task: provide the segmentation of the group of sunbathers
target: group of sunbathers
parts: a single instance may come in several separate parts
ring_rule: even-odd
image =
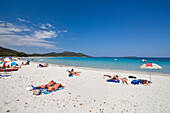
[[[13,65],[7,64],[6,66],[6,62],[4,62],[2,67],[1,65],[0,68],[0,69],[13,68],[20,68],[22,67],[17,65],[19,64]]]
[[[41,87],[43,89],[47,89],[47,91],[55,91],[61,87],[65,88],[63,87],[66,87],[61,84],[62,83],[57,83],[52,80],[49,82],[50,83],[44,85],[38,86],[36,88],[41,90]],[[118,76],[119,75],[113,75],[113,77],[110,75],[104,75],[104,77],[108,77],[112,79],[109,79],[115,81],[120,81],[121,80],[123,84],[126,83],[128,85],[127,79],[128,80],[126,77],[124,77],[120,79]],[[134,84],[140,84],[138,83],[145,85],[149,85],[150,86],[149,82],[146,80],[138,79],[133,80],[131,83]],[[68,69],[69,74],[74,75],[81,75],[79,73],[81,72],[76,72],[72,69],[70,72]],[[134,78],[136,78],[135,76]]]
[[[108,77],[112,79],[109,80],[118,81],[122,80],[123,85],[125,83],[128,85],[127,79],[128,80],[126,77],[124,77],[120,79],[119,79],[118,75],[113,75],[113,77],[109,75],[104,75],[104,77]],[[140,79],[136,79],[134,80],[130,83],[137,85],[135,84],[139,84],[139,83],[143,85],[147,85],[150,86],[149,81],[147,80]],[[136,78],[136,77],[135,76],[135,78]]]

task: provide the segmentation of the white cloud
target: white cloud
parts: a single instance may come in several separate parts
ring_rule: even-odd
[[[40,31],[35,31],[35,37],[40,39],[43,38],[54,38],[58,36],[55,31],[46,31],[38,30]]]
[[[5,23],[0,23],[0,27],[5,27]]]
[[[6,46],[31,46],[42,47],[46,49],[62,49],[55,46],[56,42],[50,41],[44,40],[46,39],[55,38],[59,35],[54,30],[46,29],[41,30],[36,28],[32,29],[33,27],[34,26],[30,26],[29,28],[23,25],[19,26],[15,24],[7,22],[1,21],[0,22],[0,45],[5,47]],[[46,24],[47,27],[52,28],[54,27],[50,24]]]
[[[22,22],[26,22],[26,20],[19,18],[17,18],[18,20]]]
[[[55,28],[55,27],[48,23],[46,25],[51,28]]]
[[[33,46],[42,47],[48,49],[62,49],[60,48],[59,48],[52,44],[50,44],[54,42],[44,41],[46,40],[36,39],[35,37],[27,35],[23,36],[13,35],[0,35],[0,40],[1,38],[0,45],[1,45],[5,47],[6,46],[10,46],[8,45],[13,46]]]
[[[47,24],[43,24],[39,27],[42,29],[49,29],[53,28],[54,30],[55,27],[48,23]]]
[[[13,34],[17,32],[28,31],[29,31],[31,30],[27,28],[22,26],[17,26],[11,23],[5,22],[7,23],[3,22],[3,24],[1,21],[0,26],[0,34]]]
[[[46,24],[42,24],[40,28],[45,29],[49,29],[44,25]]]
[[[57,33],[63,33],[61,32],[65,33],[63,32],[69,32],[67,30],[63,30],[61,31],[57,31]]]

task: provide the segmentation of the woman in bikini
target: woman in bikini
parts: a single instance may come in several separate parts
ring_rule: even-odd
[[[80,72],[76,72],[72,69],[73,70],[69,71],[69,73],[76,76],[81,75],[78,73],[82,73]]]
[[[119,79],[118,75],[114,75],[112,79],[115,81],[119,81]]]
[[[48,83],[49,84],[38,86],[37,85],[37,89],[41,88],[46,89],[49,91],[54,91],[58,89],[60,87],[64,87],[61,83],[57,83],[52,80]]]

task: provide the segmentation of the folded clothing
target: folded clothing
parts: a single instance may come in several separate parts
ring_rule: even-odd
[[[129,78],[135,78],[136,80],[136,77],[134,76],[129,76]]]

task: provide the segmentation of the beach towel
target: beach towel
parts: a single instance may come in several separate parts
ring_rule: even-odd
[[[63,87],[58,87],[60,88],[54,91],[47,91],[47,89],[39,88],[40,92],[46,94],[50,94],[50,93],[58,91],[64,89]],[[36,87],[33,87],[33,89],[36,89]]]
[[[117,83],[121,82],[118,80],[119,81],[114,81],[113,79],[109,79],[109,80],[106,81],[108,82],[112,82]]]
[[[40,90],[42,91],[40,92],[46,94],[50,94],[50,93],[58,91],[64,89],[63,87],[58,87],[60,88],[54,91],[47,91],[47,89]]]
[[[70,72],[68,76],[70,77],[73,77],[73,74],[71,73]]]
[[[131,84],[138,85],[139,85],[139,79],[136,79],[132,81]]]
[[[0,75],[2,77],[7,77],[12,75]]]

